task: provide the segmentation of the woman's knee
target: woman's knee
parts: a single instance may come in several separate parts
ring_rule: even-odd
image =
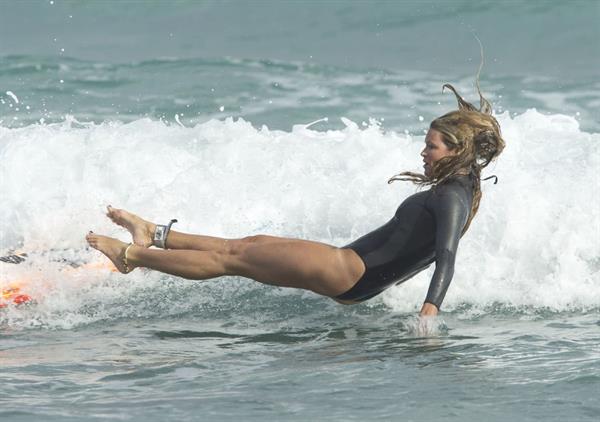
[[[254,236],[250,236],[244,237],[240,239],[233,239],[228,241],[225,250],[225,254],[232,258],[237,258],[238,259],[244,256],[249,248],[258,243],[265,241],[268,236],[258,235]]]
[[[226,268],[228,273],[236,274],[240,272],[243,265],[247,260],[246,258],[249,249],[259,243],[264,242],[269,238],[269,236],[258,235],[236,239],[228,240],[226,249],[224,251],[224,260],[226,264]]]
[[[226,252],[230,255],[235,256],[239,256],[244,254],[248,248],[255,244],[264,242],[273,237],[264,235],[256,235],[252,236],[248,236],[243,238],[230,240],[229,239]]]
[[[262,243],[276,239],[275,237],[267,235],[255,235],[251,236],[248,236],[241,239],[241,241],[248,244],[261,243]]]

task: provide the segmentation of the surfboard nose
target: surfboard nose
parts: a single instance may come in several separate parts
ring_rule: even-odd
[[[2,290],[0,298],[0,308],[6,308],[10,303],[14,303],[16,305],[20,305],[31,301],[33,299],[29,295],[20,293],[18,287],[11,288]]]

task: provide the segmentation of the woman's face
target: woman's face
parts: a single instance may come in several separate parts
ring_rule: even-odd
[[[455,155],[456,153],[448,148],[444,142],[442,133],[434,129],[429,129],[429,130],[425,138],[425,147],[420,154],[423,158],[424,166],[424,174],[430,177],[433,164],[442,158]]]

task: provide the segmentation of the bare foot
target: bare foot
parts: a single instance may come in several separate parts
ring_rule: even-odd
[[[105,236],[95,234],[91,232],[86,235],[86,240],[91,247],[98,250],[111,260],[117,269],[122,273],[127,273],[133,270],[135,267],[130,264],[128,266],[128,272],[123,261],[126,247],[129,245],[120,241],[120,240]]]
[[[122,209],[116,209],[109,205],[107,208],[107,215],[114,223],[127,229],[131,233],[134,243],[139,246],[148,247],[152,246],[153,242],[153,237],[156,225],[143,219],[136,215]]]

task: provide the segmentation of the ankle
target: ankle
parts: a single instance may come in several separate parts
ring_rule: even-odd
[[[167,249],[166,242],[172,225],[177,222],[177,219],[172,219],[168,225],[158,225],[154,224],[152,234],[152,245],[163,249]]]

